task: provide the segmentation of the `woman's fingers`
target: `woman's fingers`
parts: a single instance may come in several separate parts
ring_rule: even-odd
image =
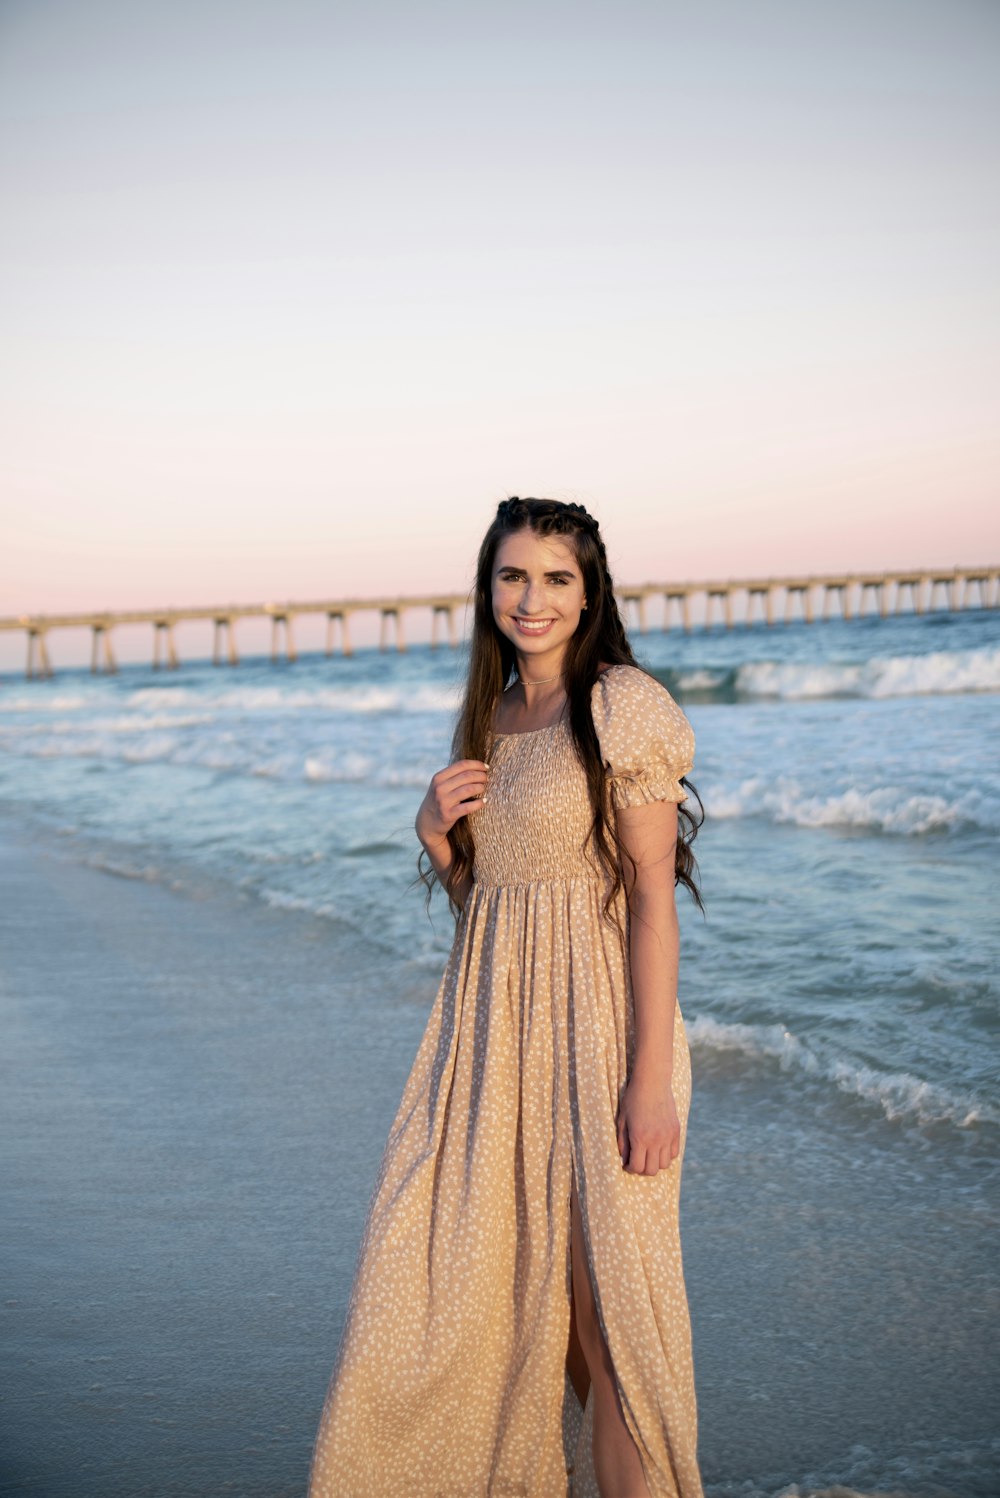
[[[629,1173],[641,1175],[645,1174],[646,1157],[647,1153],[644,1146],[630,1139],[629,1159],[626,1168]]]
[[[433,778],[436,785],[447,786],[458,777],[472,773],[484,776],[490,767],[486,763],[478,760],[465,759],[456,761],[435,774]]]
[[[431,782],[433,799],[439,819],[447,829],[460,817],[482,806],[485,789],[488,782],[488,765],[482,761],[467,759],[457,761],[436,773]]]
[[[485,803],[482,797],[463,800],[454,807],[449,814],[452,823],[472,812],[481,809]]]
[[[440,805],[452,818],[461,815],[482,804],[487,782],[482,779],[458,784],[440,797]]]
[[[662,1170],[666,1170],[680,1151],[681,1128],[672,1091],[662,1086],[663,1078],[644,1072],[630,1076],[621,1097],[617,1122],[618,1147],[629,1173],[653,1178]]]
[[[442,791],[442,795],[452,800],[460,800],[468,797],[469,793],[478,793],[485,789],[488,782],[488,778],[485,773],[469,772],[450,782]]]
[[[656,1145],[637,1143],[629,1138],[625,1124],[620,1122],[618,1130],[618,1143],[625,1167],[630,1173],[654,1178],[660,1170],[668,1170],[679,1152],[679,1138]],[[623,1148],[623,1138],[627,1143],[627,1148]]]
[[[484,763],[476,761],[460,761],[440,772],[434,777],[435,789],[440,799],[455,802],[467,798],[470,791],[478,792],[485,788],[488,778],[488,768]]]

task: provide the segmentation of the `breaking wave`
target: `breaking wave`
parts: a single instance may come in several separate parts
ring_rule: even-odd
[[[947,1122],[965,1130],[982,1123],[1000,1123],[1000,1109],[972,1095],[960,1095],[905,1072],[881,1071],[848,1058],[819,1043],[808,1043],[780,1024],[751,1024],[719,1021],[706,1015],[685,1020],[685,1031],[692,1050],[718,1054],[733,1053],[750,1061],[778,1063],[779,1069],[833,1085],[842,1092],[881,1109],[887,1119],[926,1124]]]
[[[806,828],[840,828],[907,836],[972,829],[1000,831],[1000,801],[988,788],[979,787],[951,797],[943,789],[914,792],[912,788],[888,785],[864,790],[852,787],[836,793],[816,794],[791,777],[751,777],[732,787],[721,786],[713,791],[711,809],[713,818],[726,819],[759,816],[776,823],[787,823]]]
[[[842,697],[881,699],[890,697],[1000,691],[1000,649],[984,648],[963,651],[942,651],[920,654],[874,657],[860,663],[798,663],[773,660],[744,663],[735,670],[734,683],[738,695],[790,699]]]

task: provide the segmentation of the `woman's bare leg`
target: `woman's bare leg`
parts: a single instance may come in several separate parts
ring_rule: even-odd
[[[650,1498],[637,1449],[623,1415],[612,1362],[598,1319],[588,1267],[580,1207],[574,1177],[572,1191],[572,1273],[573,1301],[577,1333],[593,1385],[593,1452],[595,1472],[602,1498]]]
[[[571,1306],[569,1340],[566,1359],[566,1370],[581,1407],[585,1407],[591,1381],[589,1369],[579,1338],[577,1329],[575,1299],[571,1286]]]

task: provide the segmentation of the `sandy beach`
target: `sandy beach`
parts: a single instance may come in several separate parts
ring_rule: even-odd
[[[195,894],[69,862],[55,842],[32,847],[10,834],[0,854],[5,1121],[2,1166],[5,1232],[3,1493],[82,1498],[234,1494],[279,1498],[303,1493],[316,1421],[335,1351],[365,1206],[383,1142],[434,991],[425,978],[387,959],[378,972],[378,1023],[372,1021],[371,975],[357,971],[328,920],[271,908],[206,884]],[[989,1222],[980,1201],[964,1192],[929,1138],[921,1154],[848,1130],[834,1107],[790,1148],[786,1138],[788,1091],[698,1052],[684,1188],[685,1260],[694,1329],[704,1483],[713,1496],[817,1491],[836,1482],[868,1492],[895,1469],[897,1492],[984,1498],[995,1492],[1000,1453],[991,1395],[998,1385]]]

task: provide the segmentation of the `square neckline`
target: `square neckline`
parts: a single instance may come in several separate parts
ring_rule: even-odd
[[[564,710],[555,723],[537,729],[503,733],[491,728],[490,732],[494,740],[531,737],[543,733],[550,732],[565,725],[565,703]],[[626,667],[628,663],[614,662],[598,673],[594,685],[611,672],[622,667]]]
[[[533,730],[503,733],[491,729],[493,739],[523,738],[530,737],[539,734],[549,732],[563,726],[565,721],[564,717],[560,717],[555,723]]]

